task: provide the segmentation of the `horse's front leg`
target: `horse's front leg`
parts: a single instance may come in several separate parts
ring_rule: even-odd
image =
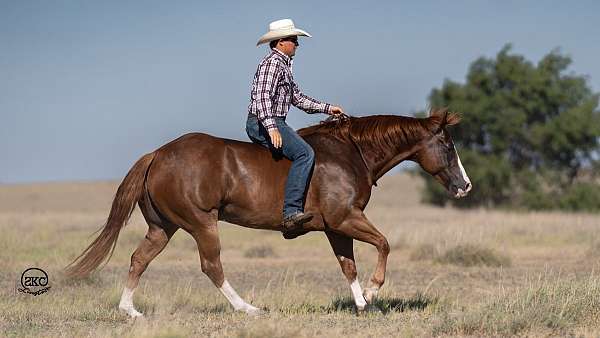
[[[366,302],[357,278],[357,273],[353,250],[353,240],[352,238],[336,233],[327,231],[325,232],[342,270],[350,285],[353,297],[358,311],[363,311],[367,303]]]
[[[377,229],[366,217],[360,209],[354,208],[340,224],[331,228],[336,232],[355,239],[364,242],[374,245],[378,251],[378,260],[376,268],[371,277],[368,287],[363,290],[364,297],[367,303],[372,303],[382,285],[384,284],[385,278],[387,259],[390,249],[388,242],[384,235],[380,233]]]

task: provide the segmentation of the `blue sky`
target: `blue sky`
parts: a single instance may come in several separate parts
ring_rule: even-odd
[[[298,27],[312,33],[313,39],[301,39],[294,66],[295,78],[304,92],[318,99],[341,105],[350,114],[408,114],[426,107],[430,90],[441,85],[446,78],[462,82],[470,63],[480,56],[492,57],[507,43],[513,43],[513,51],[535,62],[555,47],[573,58],[572,72],[589,76],[589,83],[595,91],[600,91],[600,2],[588,1],[356,1],[238,1],[74,1],[0,1],[0,183],[66,180],[121,179],[137,158],[186,132],[199,131],[225,137],[246,140],[244,126],[251,82],[257,64],[267,51],[267,47],[255,47],[256,40],[266,31],[269,22],[281,18],[292,18]],[[308,115],[293,108],[288,121],[295,129],[316,122],[324,115]]]

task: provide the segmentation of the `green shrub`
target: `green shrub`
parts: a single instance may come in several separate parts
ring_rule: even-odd
[[[596,211],[600,211],[600,186],[589,183],[578,183],[569,187],[561,197],[558,203],[561,209],[575,211],[588,211],[592,212]]]

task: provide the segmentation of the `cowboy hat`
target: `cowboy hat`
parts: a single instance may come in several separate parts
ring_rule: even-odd
[[[295,28],[293,21],[290,19],[283,19],[269,23],[269,31],[260,38],[257,43],[257,47],[261,44],[266,43],[283,38],[291,36],[303,36],[312,37],[309,33],[301,29]]]

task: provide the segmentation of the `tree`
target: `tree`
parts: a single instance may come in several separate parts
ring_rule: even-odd
[[[507,45],[497,54],[495,59],[480,58],[471,64],[464,85],[446,79],[441,89],[433,88],[429,99],[432,107],[444,106],[463,115],[462,122],[451,131],[457,148],[474,186],[470,196],[463,200],[451,200],[457,206],[500,206],[539,209],[558,208],[600,210],[600,187],[596,178],[600,151],[600,114],[598,110],[599,94],[592,92],[584,76],[566,72],[572,59],[555,50],[546,55],[535,65],[520,55],[511,53],[511,46]],[[434,204],[443,205],[452,199],[430,179],[426,177],[425,200]],[[575,199],[591,199],[584,203],[576,203]]]

